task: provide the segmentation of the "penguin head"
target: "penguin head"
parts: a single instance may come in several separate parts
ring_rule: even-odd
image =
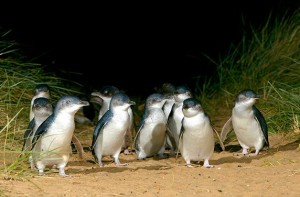
[[[173,96],[175,90],[175,86],[173,84],[169,83],[164,83],[160,86],[162,87],[154,88],[155,90],[156,91],[161,94],[165,96]]]
[[[237,96],[236,99],[236,104],[242,104],[247,106],[251,106],[255,104],[257,100],[258,99],[261,97],[252,90],[250,89],[245,89],[241,91],[240,91]]]
[[[202,105],[201,107],[200,101],[194,98],[188,98],[183,101],[182,111],[185,117],[190,117],[195,116],[195,115],[200,113],[203,112]]]
[[[183,102],[185,99],[193,97],[192,96],[191,90],[187,87],[188,86],[183,85],[176,87],[176,90],[174,92],[174,97],[176,102]]]
[[[51,115],[53,111],[53,107],[49,100],[47,98],[41,97],[40,98],[36,98],[33,103],[32,107],[32,111],[33,111],[35,117],[44,115]]]
[[[110,98],[115,94],[121,91],[117,88],[117,87],[109,85],[105,85],[107,86],[103,86],[100,91],[101,95],[104,97],[110,97]]]
[[[50,97],[50,87],[46,84],[39,84],[35,87],[34,96],[39,97],[44,97],[49,99]]]
[[[161,108],[162,108],[167,99],[167,98],[162,95],[163,94],[158,93],[154,93],[149,96],[148,97],[146,101],[146,108],[150,107]]]
[[[128,96],[125,94],[121,92],[119,92],[113,95],[111,100],[110,102],[109,109],[113,111],[116,110],[124,110],[124,111],[128,110],[128,109],[131,105],[135,105],[135,102],[130,100]]]
[[[102,99],[102,103],[101,100],[95,99],[92,101],[98,104],[99,103],[101,103],[101,106],[104,101],[110,102],[110,100],[114,94],[118,93],[119,92],[120,92],[118,88],[114,86],[108,85],[104,86],[99,90],[101,91],[96,91],[91,93],[91,95],[99,98]]]
[[[64,96],[59,99],[55,107],[55,113],[60,113],[62,111],[72,114],[75,114],[80,108],[84,106],[88,106],[89,104],[89,102],[78,99],[80,98],[76,96],[72,96],[69,95],[65,96]]]
[[[94,94],[93,93],[96,93],[94,92],[91,94],[93,96],[91,97],[89,102],[94,103],[101,106],[103,105],[104,100],[98,96],[94,96],[96,95]]]

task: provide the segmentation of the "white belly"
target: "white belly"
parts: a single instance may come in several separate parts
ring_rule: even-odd
[[[246,148],[256,147],[257,148],[262,148],[263,144],[263,136],[261,128],[259,124],[255,119],[253,115],[251,114],[248,116],[244,116],[237,114],[233,114],[232,118],[232,122],[235,133],[238,140],[241,145],[242,146]]]
[[[189,160],[198,161],[204,159],[209,159],[212,155],[214,151],[214,137],[212,128],[210,125],[209,121],[205,120],[204,121],[201,119],[197,121],[193,120],[189,120],[186,117],[184,125],[185,129],[185,130],[183,134],[182,139],[180,142],[181,143],[179,147],[182,155],[185,160]]]
[[[148,124],[144,126],[139,135],[138,144],[139,150],[144,153],[147,157],[152,156],[153,156],[158,153],[160,149],[164,146],[166,133],[166,125],[165,123],[161,123],[157,124],[158,123],[154,123],[152,124]]]

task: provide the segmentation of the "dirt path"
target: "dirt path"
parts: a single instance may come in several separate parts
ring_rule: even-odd
[[[270,140],[271,148],[267,151],[262,151],[258,157],[239,157],[233,156],[232,151],[240,152],[240,148],[236,142],[231,142],[231,144],[226,144],[226,151],[222,152],[216,151],[210,161],[214,168],[207,169],[197,164],[195,168],[189,168],[185,166],[185,162],[181,157],[177,159],[171,158],[160,160],[156,158],[151,158],[141,161],[136,160],[135,155],[125,155],[121,154],[120,160],[129,164],[127,167],[119,167],[112,163],[109,157],[104,159],[105,167],[101,168],[97,165],[91,162],[92,158],[90,152],[86,149],[89,145],[89,140],[83,141],[85,148],[85,160],[80,160],[77,154],[73,154],[65,172],[71,176],[64,178],[58,175],[57,170],[51,170],[47,171],[45,176],[37,176],[37,171],[32,171],[29,176],[6,180],[5,174],[0,181],[0,196],[110,196],[224,196],[300,196],[300,153],[298,149],[300,143],[299,138],[288,136],[271,135]]]

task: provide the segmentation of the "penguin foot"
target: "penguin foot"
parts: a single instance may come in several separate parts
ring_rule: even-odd
[[[211,165],[202,165],[206,168],[213,168],[215,166]]]
[[[130,164],[127,163],[116,163],[117,166],[126,166]]]
[[[66,174],[64,169],[62,168],[60,168],[59,171],[59,175],[64,176],[62,177],[67,177],[70,176]]]
[[[247,148],[243,148],[242,152],[240,153],[235,153],[234,156],[240,156],[240,155],[244,156],[249,155],[248,149]]]
[[[209,161],[207,160],[205,160],[203,166],[206,168],[213,168],[214,166],[209,164]]]
[[[243,153],[235,153],[232,155],[237,156],[249,156],[249,153],[245,153],[241,152]]]
[[[158,154],[159,159],[164,159],[168,158],[166,155],[162,154]]]
[[[43,176],[45,174],[43,170],[39,170],[38,176],[39,174],[39,176]]]
[[[98,163],[99,167],[104,167],[103,163],[101,162]]]
[[[186,164],[186,166],[190,168],[194,168],[194,166],[190,164]]]
[[[195,166],[192,165],[190,161],[186,161],[186,166],[190,168],[194,168]]]

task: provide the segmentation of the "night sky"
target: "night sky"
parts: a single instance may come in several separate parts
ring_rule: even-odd
[[[206,76],[215,76],[215,66],[204,56],[206,55],[216,60],[227,53],[231,44],[237,44],[245,32],[249,32],[250,26],[257,27],[264,25],[270,13],[274,16],[281,16],[286,10],[295,10],[299,4],[298,0],[290,1],[279,0],[269,1],[258,0],[230,1],[214,1],[205,2],[200,1],[188,4],[160,3],[155,4],[151,2],[143,3],[120,4],[116,2],[106,5],[99,2],[63,5],[56,3],[46,3],[42,5],[35,4],[31,5],[26,4],[17,6],[11,5],[1,13],[0,26],[3,30],[12,30],[9,36],[21,44],[23,51],[31,61],[47,65],[47,69],[55,72],[60,76],[69,78],[83,84],[87,92],[105,85],[113,85],[125,90],[130,94],[149,94],[153,92],[153,88],[164,82],[171,82],[177,85],[185,84],[193,86],[198,78],[202,79]],[[74,72],[81,74],[69,74]]]

